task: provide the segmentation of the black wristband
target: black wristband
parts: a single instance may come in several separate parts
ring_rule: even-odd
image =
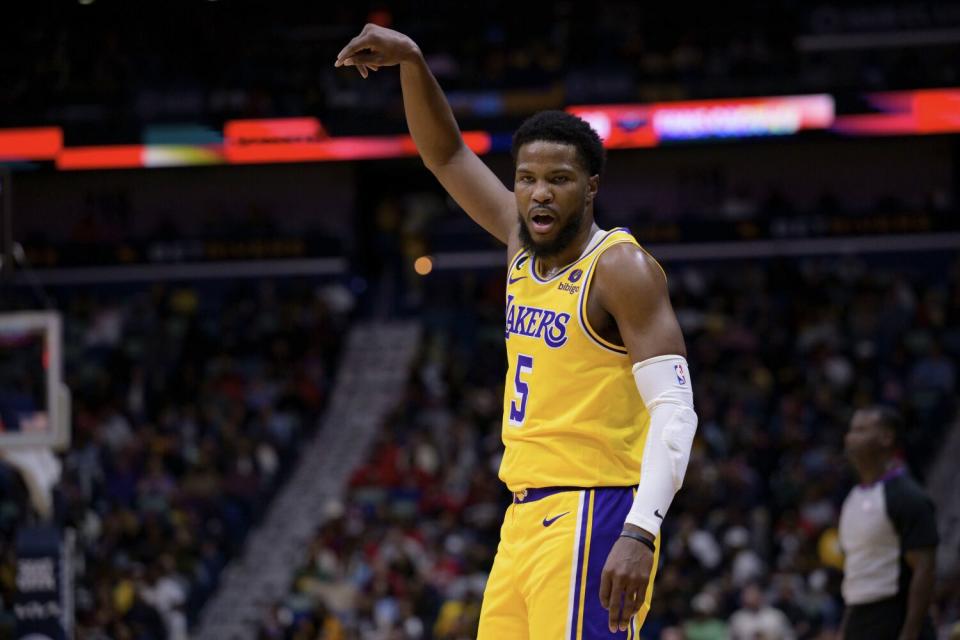
[[[655,552],[655,543],[651,540],[638,533],[631,531],[624,530],[620,533],[620,537],[624,537],[632,539],[642,543],[652,552]]]

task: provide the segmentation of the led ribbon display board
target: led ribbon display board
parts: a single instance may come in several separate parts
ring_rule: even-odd
[[[820,95],[657,103],[646,105],[575,106],[566,110],[588,121],[600,135],[608,148],[633,148],[658,146],[663,142],[793,135],[802,130],[825,129],[832,125],[834,118],[834,100],[828,95]]]
[[[931,89],[933,90],[889,92],[871,94],[867,96],[868,104],[880,113],[846,115],[837,117],[833,130],[844,135],[866,136],[881,135],[913,135],[955,133],[960,131],[960,89]]]
[[[875,93],[864,96],[871,113],[837,114],[834,98],[826,94],[616,105],[573,105],[566,110],[587,120],[600,134],[607,148],[616,149],[653,147],[681,142],[796,135],[802,131],[821,130],[851,136],[944,134],[960,132],[960,88]],[[296,118],[228,121],[221,136],[214,131],[203,143],[148,144],[72,147],[63,145],[63,131],[58,127],[0,130],[0,162],[53,161],[60,170],[137,168],[202,165],[338,161],[411,157],[417,153],[410,135],[331,137],[315,117]],[[465,144],[481,155],[505,146],[496,142],[510,137],[482,131],[464,132]]]

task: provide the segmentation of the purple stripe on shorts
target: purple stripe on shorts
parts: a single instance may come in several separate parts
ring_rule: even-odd
[[[609,640],[613,639],[626,640],[629,631],[610,633],[608,626],[609,613],[601,604],[599,596],[602,571],[609,553],[622,530],[623,523],[633,503],[633,488],[599,488],[595,490],[590,551],[588,559],[584,620],[582,640]]]
[[[581,588],[581,577],[585,558],[584,549],[587,536],[587,525],[590,512],[589,507],[591,494],[595,490],[585,490],[583,493],[583,506],[580,527],[580,534],[578,544],[576,569],[573,578],[575,581],[575,585],[573,605],[571,613],[572,618],[570,626],[571,631],[570,640],[577,640],[577,631],[579,615],[579,607]]]

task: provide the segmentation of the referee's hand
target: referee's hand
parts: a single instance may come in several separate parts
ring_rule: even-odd
[[[644,601],[653,563],[653,553],[641,542],[621,536],[611,549],[603,569],[599,596],[602,606],[609,610],[609,630],[613,632],[627,630],[631,617],[638,612]]]

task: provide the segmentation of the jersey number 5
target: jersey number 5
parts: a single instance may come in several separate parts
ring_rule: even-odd
[[[518,354],[515,372],[515,399],[511,401],[509,421],[510,425],[518,427],[522,425],[525,419],[529,389],[529,384],[521,378],[523,375],[532,372],[533,368],[533,357],[525,354]]]

